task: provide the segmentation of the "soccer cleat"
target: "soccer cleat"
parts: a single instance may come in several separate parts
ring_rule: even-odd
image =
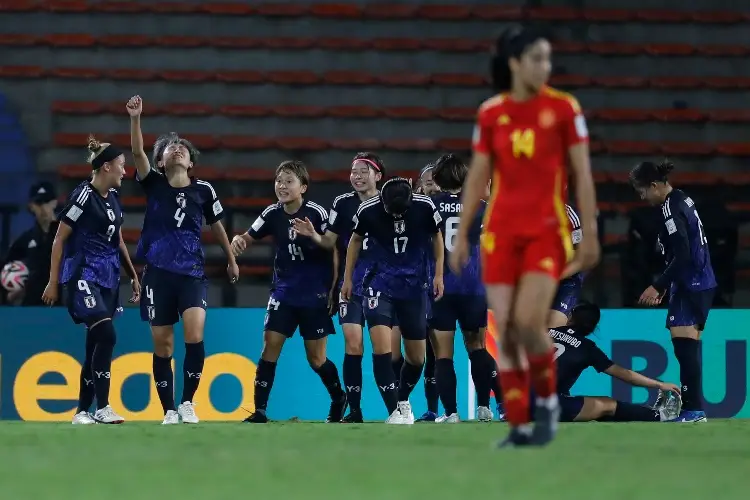
[[[104,424],[121,424],[124,422],[124,418],[117,414],[109,405],[108,405],[105,407],[97,410],[94,415],[93,418],[96,422]]]
[[[388,417],[385,423],[389,424],[402,425],[410,425],[414,424],[415,420],[411,408],[409,401],[402,401],[398,403],[397,409]]]
[[[180,418],[178,412],[174,410],[168,410],[166,413],[162,423],[162,425],[171,425],[180,424]]]
[[[268,422],[268,418],[264,410],[258,410],[253,412],[250,416],[243,420],[243,422],[248,423],[258,423],[262,424]]]
[[[489,407],[479,406],[476,412],[476,419],[481,422],[490,422],[493,420],[494,416],[490,408]]]
[[[348,407],[348,401],[347,397],[344,392],[341,397],[336,401],[332,401],[330,407],[328,416],[325,423],[340,423],[345,414],[346,410]]]
[[[343,423],[363,423],[363,417],[362,413],[360,409],[355,409],[351,408],[349,414],[344,417],[341,421]]]
[[[661,390],[659,396],[653,410],[658,412],[661,421],[670,421],[675,419],[680,415],[681,411],[682,403],[680,395],[677,393],[670,392],[662,393]]]
[[[533,445],[531,432],[525,432],[518,428],[511,428],[511,430],[505,439],[497,443],[497,448],[513,448],[529,446]]]
[[[89,425],[98,423],[94,419],[91,414],[85,411],[81,411],[73,416],[72,424],[77,425]]]
[[[196,424],[200,421],[195,412],[195,404],[189,401],[187,401],[180,404],[177,409],[178,414],[182,422],[188,424]]]
[[[681,423],[702,423],[707,422],[706,413],[702,411],[682,410],[678,417],[668,421],[670,422]]]
[[[557,431],[560,414],[560,407],[557,395],[553,395],[548,398],[537,398],[536,407],[534,417],[535,423],[531,439],[534,445],[544,446],[553,440]]]
[[[445,423],[450,424],[455,423],[459,423],[460,421],[459,415],[457,413],[453,413],[449,415],[443,415],[439,417],[435,420],[435,423]]]
[[[420,422],[435,422],[438,417],[439,416],[435,413],[431,411],[426,411],[420,418],[415,421]]]
[[[498,420],[502,422],[506,422],[507,420],[506,418],[503,404],[501,402],[497,404]]]

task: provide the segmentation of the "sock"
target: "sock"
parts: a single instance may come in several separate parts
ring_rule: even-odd
[[[94,337],[87,327],[86,334],[85,356],[80,375],[79,396],[78,408],[76,414],[83,411],[88,412],[93,402],[95,396],[93,374],[92,363],[95,345]]]
[[[428,411],[436,414],[438,411],[439,392],[436,377],[436,362],[434,352],[428,339],[426,349],[426,360],[424,370],[424,388]]]
[[[266,361],[261,358],[257,366],[254,393],[254,402],[255,410],[265,412],[270,394],[274,381],[277,364],[278,363]]]
[[[359,411],[361,408],[361,393],[363,380],[362,369],[362,364],[363,356],[359,355],[345,354],[343,365],[343,379],[346,390],[349,406],[354,411]]]
[[[617,404],[614,415],[611,417],[611,421],[618,422],[623,422],[640,421],[644,422],[653,421],[659,422],[660,420],[659,412],[654,410],[651,408],[620,401],[617,401]]]
[[[373,368],[375,380],[387,409],[389,415],[393,413],[396,409],[398,401],[396,390],[396,377],[395,379],[390,352],[383,354],[373,354]]]
[[[174,400],[174,392],[173,388],[174,382],[174,377],[171,365],[172,356],[164,358],[154,354],[152,364],[153,374],[159,398],[164,412],[171,410],[176,410]]]
[[[491,372],[494,366],[494,361],[489,353],[486,349],[479,349],[468,353],[471,364],[471,375],[477,395],[477,406],[484,407],[489,407],[492,377]]]
[[[107,320],[101,322],[92,328],[90,332],[95,342],[95,346],[92,357],[92,365],[95,395],[97,402],[97,408],[101,409],[109,405],[109,397],[111,377],[111,368],[113,352],[116,341],[116,335],[113,324],[111,320]]]
[[[421,376],[423,368],[423,365],[411,365],[408,361],[404,361],[401,372],[398,390],[398,401],[407,401],[411,393],[418,382]]]
[[[502,394],[506,418],[511,426],[516,427],[528,424],[530,420],[529,372],[525,370],[500,371],[499,376],[503,391]]]
[[[338,371],[334,363],[327,359],[321,366],[313,370],[318,374],[329,393],[333,401],[339,401],[345,394],[344,390],[342,389]]]
[[[490,384],[491,390],[494,394],[495,401],[497,405],[502,405],[503,401],[503,394],[501,382],[501,378],[499,374],[499,369],[496,361],[492,357],[492,362],[490,374]]]
[[[557,393],[557,388],[556,365],[554,359],[555,350],[551,349],[547,352],[540,355],[528,354],[529,368],[531,379],[535,394],[540,398],[548,398]]]
[[[699,341],[687,338],[673,338],[672,340],[674,351],[680,367],[680,379],[682,387],[681,395],[682,397],[682,409],[689,411],[703,411],[701,392],[702,369],[700,359],[700,348]]]
[[[394,373],[394,378],[396,385],[398,389],[401,370],[404,363],[404,359],[405,358],[401,357],[396,360],[391,360],[393,375]]]
[[[199,385],[205,360],[205,351],[204,342],[192,343],[194,344],[185,343],[185,356],[183,366],[183,390],[181,402],[193,401],[193,397]]]
[[[442,358],[436,360],[436,376],[439,393],[446,415],[450,415],[457,412],[457,400],[456,402],[457,381],[453,359]]]

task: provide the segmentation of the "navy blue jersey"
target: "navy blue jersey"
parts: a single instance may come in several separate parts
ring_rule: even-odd
[[[361,204],[354,219],[354,232],[363,237],[367,235],[369,239],[369,249],[372,265],[363,285],[393,298],[411,298],[424,293],[424,286],[428,279],[425,257],[432,248],[432,237],[438,233],[442,219],[431,199],[427,196],[415,194],[411,206],[402,218],[396,218],[386,213],[380,196],[366,201]]]
[[[581,242],[583,237],[581,224],[579,216],[572,207],[566,204],[565,206],[567,215],[571,226],[571,237],[573,245],[577,245]],[[584,279],[584,272],[579,272],[561,281],[561,285],[571,286],[573,285],[582,286]]]
[[[189,186],[182,188],[171,187],[164,175],[153,169],[144,179],[138,179],[146,194],[147,205],[142,232],[137,248],[137,257],[146,260],[148,265],[174,273],[203,279],[205,258],[201,242],[201,235],[204,218],[207,226],[222,220],[224,213],[223,208],[213,187],[207,182],[193,178]]]
[[[693,200],[680,190],[673,189],[662,206],[664,222],[658,240],[659,247],[666,260],[666,268],[662,275],[655,281],[654,286],[658,291],[665,291],[670,285],[674,294],[677,290],[700,291],[716,288],[717,284],[711,263],[706,234]]]
[[[476,216],[469,231],[470,257],[467,265],[459,276],[455,275],[448,264],[449,254],[453,249],[462,210],[462,205],[460,199],[460,193],[454,194],[446,192],[439,192],[432,198],[442,219],[440,227],[445,243],[444,285],[445,289],[445,295],[485,295],[485,290],[482,280],[480,261],[480,239],[482,228],[482,224],[486,203],[482,201]]]
[[[119,235],[123,220],[123,214],[117,191],[112,188],[104,198],[91,184],[89,180],[80,184],[70,195],[66,205],[58,218],[73,229],[72,233],[65,243],[60,282],[65,283],[71,280],[82,280],[95,283],[105,288],[115,288],[119,286],[120,270]]]
[[[343,281],[348,244],[352,234],[354,223],[354,217],[362,201],[357,192],[353,191],[339,196],[334,199],[333,205],[329,213],[329,225],[328,230],[338,235],[336,246],[339,253],[339,267],[338,271],[339,287]],[[353,275],[353,293],[361,296],[362,282],[370,267],[369,256],[369,239],[365,236]]]
[[[557,389],[560,394],[569,394],[571,389],[586,368],[592,367],[600,373],[606,371],[614,364],[602,350],[592,341],[586,337],[578,334],[574,327],[560,327],[549,330],[549,335],[553,339],[555,350],[555,358],[557,365],[557,376],[558,380]]]
[[[323,207],[306,199],[295,214],[287,214],[281,202],[268,206],[254,222],[247,233],[256,241],[267,236],[272,236],[275,252],[271,299],[290,306],[308,307],[325,306],[332,282],[333,264],[332,253],[314,243],[310,238],[298,234],[293,227],[293,220],[309,218],[318,233],[324,234],[328,226],[328,215]]]

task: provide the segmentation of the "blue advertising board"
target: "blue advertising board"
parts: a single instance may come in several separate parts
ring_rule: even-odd
[[[81,362],[84,354],[84,330],[72,323],[63,308],[0,308],[0,418],[39,421],[65,421],[71,418],[76,406]],[[253,384],[256,363],[262,347],[263,309],[209,309],[207,318],[205,339],[207,358],[199,390],[195,397],[199,416],[204,420],[242,420],[252,408]],[[744,325],[750,324],[750,310],[718,310],[712,312],[703,341],[704,391],[709,417],[748,417],[748,331]],[[678,382],[679,369],[673,355],[668,333],[664,327],[665,311],[606,310],[593,339],[616,363],[657,378]],[[118,339],[112,371],[111,403],[127,420],[161,420],[162,412],[151,376],[152,346],[148,325],[140,321],[137,310],[126,309],[125,314],[116,320]],[[269,404],[269,417],[278,420],[293,418],[320,420],[326,417],[329,403],[328,394],[319,379],[308,366],[301,338],[296,336],[284,346]],[[635,403],[645,402],[649,396],[646,390],[633,388],[588,369],[573,389],[576,394],[607,395]],[[366,340],[362,406],[366,419],[385,419],[387,415],[373,378],[368,345]],[[459,412],[465,416],[472,416],[468,362],[459,335],[456,342],[456,369],[459,381]],[[343,336],[340,331],[328,340],[328,357],[340,367],[343,359]],[[178,326],[175,354],[176,393],[181,391],[181,364],[184,348]],[[416,414],[425,410],[423,387],[419,385],[410,397]]]

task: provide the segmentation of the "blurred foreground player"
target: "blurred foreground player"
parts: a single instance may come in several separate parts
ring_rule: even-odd
[[[469,234],[491,173],[495,175],[482,238],[483,273],[489,307],[493,310],[500,342],[499,364],[504,407],[512,431],[502,445],[543,445],[552,440],[556,432],[559,412],[553,345],[547,333],[547,318],[560,278],[593,266],[599,259],[595,217],[595,194],[590,169],[585,118],[575,97],[545,86],[551,70],[551,48],[548,41],[532,30],[509,28],[496,42],[492,59],[492,76],[495,89],[502,93],[484,102],[479,109],[473,144],[474,154],[462,197],[463,210],[451,258],[453,270],[459,274],[470,257]],[[584,238],[573,261],[566,265],[574,255],[564,201],[566,190],[566,163],[571,164],[576,182],[578,205],[581,211]],[[535,426],[529,424],[529,377],[537,396]]]
[[[233,250],[238,257],[252,242],[271,236],[275,245],[273,281],[264,324],[264,343],[256,373],[254,397],[254,411],[244,422],[265,424],[268,420],[266,412],[268,400],[273,386],[278,359],[285,342],[298,328],[303,341],[309,365],[318,375],[331,396],[331,404],[327,422],[340,422],[347,407],[346,394],[342,388],[337,367],[327,357],[327,336],[335,333],[328,305],[333,272],[333,259],[331,253],[314,242],[312,238],[299,234],[294,227],[295,219],[309,221],[318,235],[325,234],[328,226],[328,214],[323,207],[304,198],[310,182],[306,166],[300,161],[284,161],[277,167],[274,187],[278,202],[266,208],[253,223],[247,233],[235,236],[232,242]]]
[[[379,196],[361,204],[354,219],[354,230],[348,247],[344,280],[341,292],[343,300],[350,300],[353,293],[353,275],[366,234],[368,238],[373,265],[365,280],[365,313],[372,343],[374,375],[389,414],[386,424],[413,424],[415,420],[408,398],[421,375],[425,359],[425,347],[427,306],[424,285],[427,278],[423,257],[431,247],[437,265],[431,291],[437,301],[443,295],[443,241],[439,228],[440,216],[429,197],[413,193],[409,181],[403,178],[392,178],[383,185]],[[405,360],[397,387],[391,363],[391,332],[397,317],[405,348]]]
[[[119,301],[120,266],[122,257],[132,284],[133,295],[129,302],[139,301],[140,286],[136,273],[121,235],[123,216],[118,193],[125,170],[124,155],[109,143],[100,143],[90,136],[88,147],[89,154],[88,161],[92,166],[93,172],[91,179],[80,184],[70,195],[61,215],[51,254],[49,281],[42,296],[43,302],[50,306],[58,300],[58,281],[64,285],[63,296],[69,312],[75,324],[85,324],[87,329],[85,359],[81,370],[78,408],[73,418],[73,424],[120,424],[125,420],[113,410],[109,403],[112,355],[116,340],[116,334],[112,320],[122,310]],[[92,417],[88,411],[95,397],[98,409]]]
[[[554,328],[566,325],[569,317],[570,313],[576,305],[580,297],[582,291],[584,276],[584,272],[579,272],[562,280],[559,285],[548,316],[547,324],[548,328]],[[575,249],[579,245],[583,238],[580,219],[574,209],[568,205],[564,205],[571,228],[571,241]]]
[[[694,201],[683,192],[670,186],[668,175],[675,167],[670,161],[659,163],[642,162],[631,171],[630,180],[641,198],[653,206],[661,206],[661,213],[664,223],[657,241],[666,261],[666,268],[653,284],[642,293],[638,303],[651,306],[660,304],[665,294],[670,291],[666,326],[670,331],[675,354],[679,364],[682,389],[683,410],[675,422],[706,422],[706,417],[702,404],[702,370],[700,356],[700,339],[706,323],[716,290],[717,284],[711,263],[707,237]]]
[[[238,280],[239,272],[226,232],[221,222],[225,212],[211,183],[194,178],[191,171],[199,153],[190,142],[174,133],[159,137],[153,147],[153,169],[145,152],[140,123],[143,102],[139,96],[133,96],[126,105],[130,119],[131,147],[137,169],[137,179],[146,194],[147,204],[137,255],[147,263],[143,276],[144,298],[141,302],[141,319],[150,323],[154,345],[153,372],[157,392],[165,414],[162,424],[169,425],[182,423],[195,424],[200,422],[194,408],[193,399],[199,385],[205,360],[204,333],[206,315],[208,282],[205,276],[205,258],[201,242],[201,236],[204,220],[222,247],[228,260],[227,273],[232,284]],[[179,406],[175,407],[172,362],[174,347],[174,324],[180,321],[182,316],[185,346],[185,356],[183,364],[183,391]]]

